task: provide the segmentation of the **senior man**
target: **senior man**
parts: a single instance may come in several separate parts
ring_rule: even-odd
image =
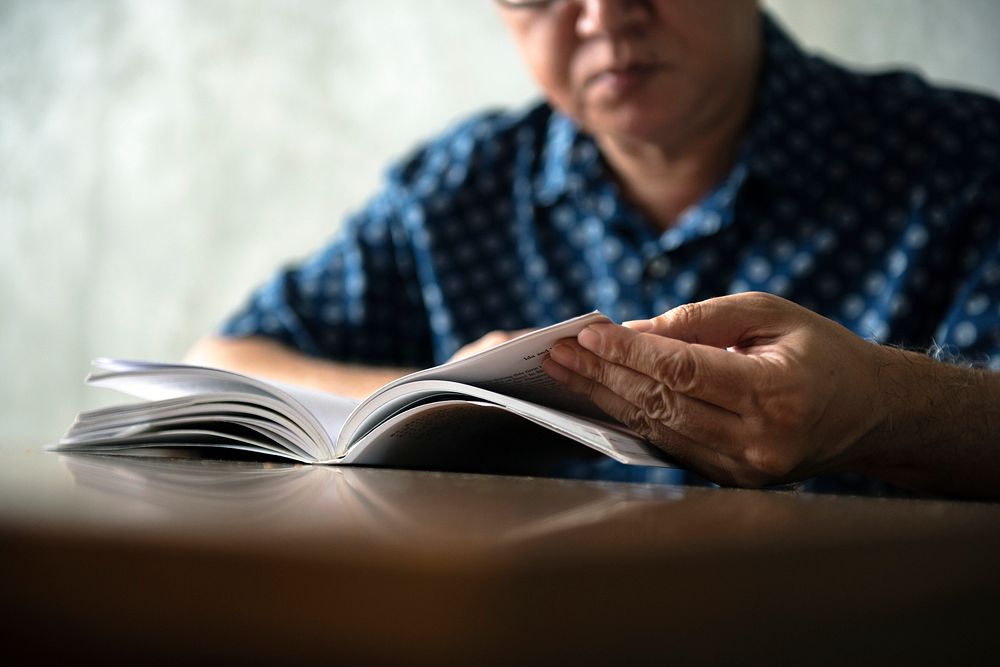
[[[753,0],[502,0],[501,14],[546,100],[523,111],[479,114],[420,147],[392,168],[383,189],[313,258],[277,273],[217,335],[199,343],[188,358],[349,394],[362,394],[411,368],[430,365],[502,340],[507,332],[545,325],[596,308],[627,325],[597,325],[554,347],[545,369],[696,471],[721,484],[759,485],[848,470],[919,489],[988,496],[1000,486],[1000,186],[1000,104],[986,97],[932,88],[911,74],[859,75],[803,52]]]

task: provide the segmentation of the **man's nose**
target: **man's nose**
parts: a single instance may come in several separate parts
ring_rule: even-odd
[[[579,11],[576,22],[577,33],[583,38],[606,36],[615,36],[634,28],[648,18],[649,6],[648,0],[583,0],[578,3]]]

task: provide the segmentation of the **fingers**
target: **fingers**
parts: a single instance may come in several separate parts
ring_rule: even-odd
[[[797,316],[809,312],[792,303],[773,295],[762,293],[742,293],[683,305],[651,319],[626,322],[625,326],[631,330],[673,338],[690,343],[696,343],[719,348],[737,347],[747,339],[776,336],[785,332],[797,323]]]
[[[542,363],[543,371],[575,392],[588,398],[609,415],[627,424],[639,433],[647,430],[645,424],[638,424],[638,420],[634,419],[634,406],[628,400],[597,381],[574,372],[569,368],[555,361],[550,350],[550,356]]]
[[[575,348],[570,341],[561,342],[553,348],[553,354],[563,354],[566,363],[571,369],[603,384],[621,381],[621,376],[610,371],[608,365],[600,363],[596,356],[611,364],[630,369],[650,379],[671,392],[709,403],[736,414],[743,414],[748,406],[749,394],[747,389],[763,368],[759,359],[704,345],[694,345],[652,334],[641,334],[624,327],[608,324],[596,324],[585,329],[578,337],[578,344]],[[616,388],[621,391],[635,391],[634,387],[626,385]],[[594,356],[582,355],[580,348],[589,352]]]
[[[489,332],[477,340],[467,344],[454,353],[448,361],[454,361],[474,355],[514,339],[520,336],[531,332],[534,329],[521,329],[510,331],[496,330]]]
[[[855,435],[857,422],[865,422],[865,400],[852,399],[841,378],[851,376],[843,369],[846,345],[857,345],[855,336],[842,327],[788,301],[767,294],[741,294],[684,306],[652,319],[619,326],[609,323],[591,324],[573,338],[553,345],[546,370],[667,451],[716,481],[752,485],[794,478],[829,464]],[[846,421],[838,417],[846,404],[852,417]]]
[[[738,415],[721,407],[670,389],[658,380],[630,368],[607,363],[586,350],[567,342],[554,346],[550,353],[550,359],[574,373],[575,378],[569,378],[571,388],[588,396],[607,412],[637,431],[662,428],[724,451],[730,449],[742,430],[742,420]]]
[[[681,396],[677,398],[682,402],[675,417],[656,422],[644,409],[634,404],[605,385],[576,373],[553,360],[551,354],[542,366],[548,374],[577,393],[586,396],[606,413],[625,424],[664,451],[680,465],[717,480],[732,480],[732,471],[738,467],[735,460],[727,451],[716,448],[717,443],[732,438],[732,434],[724,432],[736,417],[730,413],[717,421],[721,409]]]

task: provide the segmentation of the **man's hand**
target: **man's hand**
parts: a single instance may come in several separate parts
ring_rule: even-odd
[[[477,340],[467,344],[454,353],[449,360],[449,362],[458,360],[489,349],[532,331],[532,329],[521,329],[523,330],[505,331],[496,330],[488,333]]]
[[[680,307],[650,320],[633,322],[625,325],[597,324],[554,346],[544,367],[551,376],[592,399],[602,409],[654,443],[683,464],[720,483],[749,486],[801,479],[826,471],[862,468],[871,451],[859,452],[856,446],[881,428],[886,417],[879,372],[887,362],[884,348],[863,340],[836,323],[773,295],[750,293],[719,298]]]
[[[365,366],[325,360],[307,356],[274,340],[259,336],[236,338],[210,336],[199,341],[185,356],[186,363],[216,367],[346,396],[362,398],[387,383],[411,372],[416,369]]]

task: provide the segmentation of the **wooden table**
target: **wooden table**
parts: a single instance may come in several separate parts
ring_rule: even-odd
[[[1000,654],[1000,504],[823,496],[789,492],[734,490],[389,470],[310,467],[230,461],[157,460],[54,454],[27,448],[0,451],[0,607],[6,656],[12,651],[28,661],[236,661],[253,664],[325,663],[329,664],[692,663],[995,662]]]

